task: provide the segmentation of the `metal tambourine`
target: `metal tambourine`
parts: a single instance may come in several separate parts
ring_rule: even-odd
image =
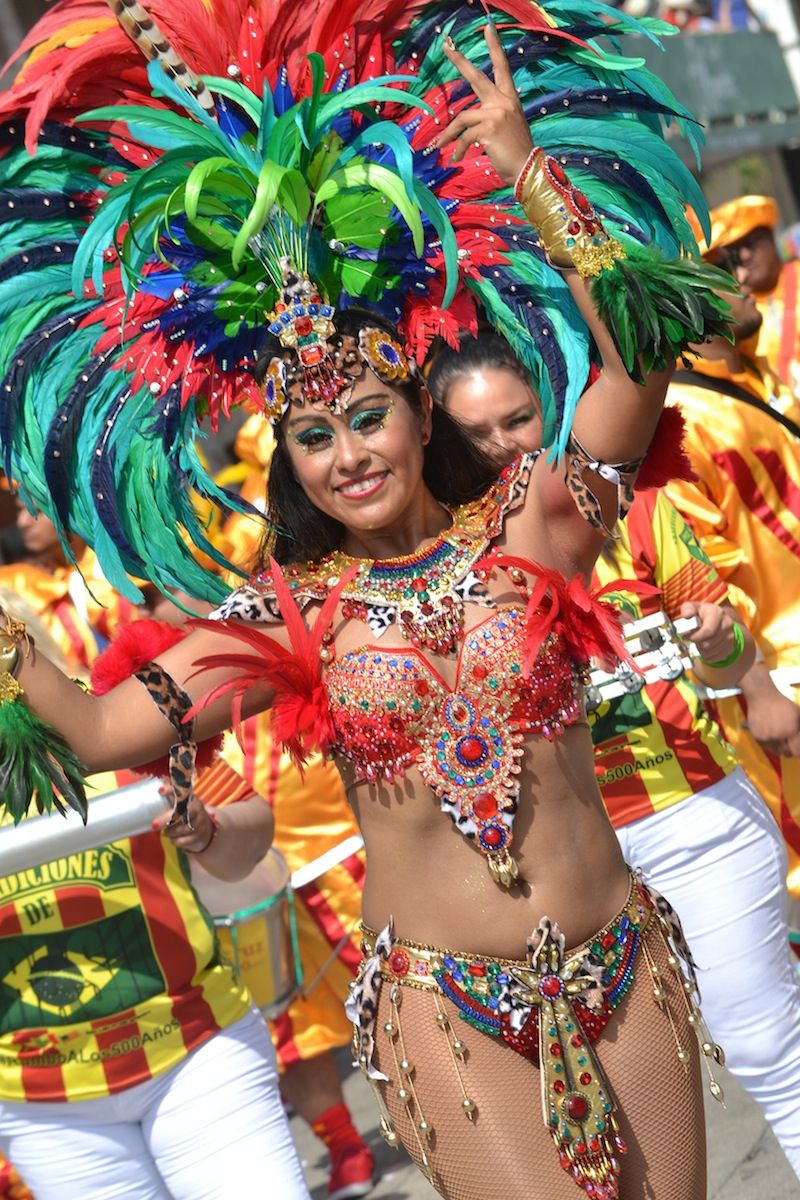
[[[639,692],[646,684],[659,681],[674,681],[683,675],[691,666],[693,658],[699,657],[699,651],[689,637],[701,624],[696,617],[682,618],[672,621],[663,611],[625,624],[622,635],[635,666],[622,662],[612,674],[595,667],[591,672],[590,681],[585,691],[586,710],[593,713],[604,701]]]

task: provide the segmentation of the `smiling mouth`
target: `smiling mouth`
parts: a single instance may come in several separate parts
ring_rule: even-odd
[[[348,500],[359,500],[375,493],[383,484],[388,474],[388,470],[370,474],[359,479],[340,485],[335,489],[339,495]]]

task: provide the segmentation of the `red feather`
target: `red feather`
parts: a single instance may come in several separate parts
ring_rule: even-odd
[[[526,633],[523,654],[523,671],[529,675],[544,642],[551,632],[562,639],[570,656],[580,664],[595,658],[606,670],[613,670],[619,661],[634,665],[623,639],[620,614],[615,605],[602,597],[609,593],[623,590],[649,594],[659,590],[636,580],[616,580],[599,590],[589,591],[582,576],[577,574],[569,580],[558,570],[515,556],[498,555],[487,558],[476,566],[486,569],[516,569],[535,576],[526,611]]]
[[[684,446],[685,421],[679,407],[665,407],[662,412],[654,436],[635,483],[635,490],[640,491],[662,487],[672,480],[696,481],[698,477],[694,471]]]
[[[147,618],[134,622],[121,631],[97,659],[91,669],[90,683],[93,694],[102,696],[138,672],[156,657],[185,638],[188,631],[165,622]],[[211,764],[221,744],[221,735],[199,744],[195,764],[197,771]],[[137,772],[158,777],[169,775],[168,759],[163,757],[136,767]]]
[[[263,631],[240,623],[193,619],[188,624],[193,628],[202,628],[237,639],[253,650],[253,654],[218,654],[206,656],[196,661],[197,672],[236,668],[236,676],[211,689],[190,711],[190,718],[223,695],[232,694],[232,720],[237,727],[241,725],[243,700],[250,688],[267,685],[273,692],[271,731],[274,737],[300,767],[316,749],[326,753],[335,737],[322,670],[321,653],[324,635],[330,625],[343,590],[360,569],[355,563],[328,594],[309,632],[300,611],[277,563],[271,559],[271,578],[291,650]]]

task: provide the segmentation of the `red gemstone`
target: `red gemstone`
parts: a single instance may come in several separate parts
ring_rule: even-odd
[[[482,963],[473,963],[468,967],[469,974],[476,977],[484,977],[486,974],[486,966]]]
[[[606,950],[612,949],[616,942],[616,938],[615,934],[611,932],[605,933],[601,939],[601,946]]]
[[[473,669],[473,677],[478,680],[483,680],[488,673],[487,668],[480,664],[476,664]]]
[[[304,366],[310,366],[317,365],[323,360],[323,353],[322,348],[318,345],[311,345],[300,350],[299,355],[301,362]]]
[[[582,1140],[577,1140],[574,1145],[574,1148],[577,1154],[582,1154],[586,1153],[587,1148],[586,1143]]]
[[[584,1041],[583,1037],[579,1034],[573,1034],[570,1040],[572,1045],[579,1048],[584,1045]]]
[[[499,846],[503,840],[503,835],[501,830],[495,827],[490,827],[483,832],[482,836],[482,840],[485,845],[491,848]]]
[[[549,1048],[550,1054],[554,1057],[560,1057],[562,1053],[561,1047],[559,1043],[552,1043]]]
[[[548,157],[546,163],[547,169],[552,179],[563,186],[568,186],[569,182],[566,175],[561,166],[553,157]]]
[[[565,1084],[563,1080],[557,1079],[553,1084],[553,1090],[559,1095],[563,1093],[565,1089]]]
[[[589,1072],[583,1072],[578,1079],[580,1083],[585,1086],[591,1083],[592,1077]]]
[[[394,975],[399,977],[407,974],[410,967],[410,961],[409,956],[405,950],[398,949],[391,952],[389,956],[388,963],[389,969]]]
[[[541,981],[539,987],[540,993],[550,998],[558,997],[561,993],[563,989],[563,984],[560,978],[554,975],[547,975]]]
[[[496,815],[498,808],[497,800],[489,793],[483,793],[474,800],[472,805],[474,814],[481,820],[487,820]]]
[[[410,587],[416,594],[427,590],[428,584],[426,580],[420,576],[411,581]]]
[[[580,1094],[576,1094],[568,1097],[565,1108],[567,1117],[571,1120],[576,1121],[584,1121],[590,1113],[590,1105],[587,1098]]]
[[[589,1149],[595,1152],[599,1151],[600,1147],[599,1141],[595,1138],[591,1138],[589,1145]]]
[[[296,333],[300,336],[305,336],[313,331],[313,323],[310,317],[306,316],[301,317],[296,319],[294,323]]]
[[[414,682],[414,690],[418,696],[423,697],[429,693],[430,689],[429,684],[423,678]]]
[[[594,211],[590,203],[583,193],[577,190],[573,190],[572,199],[574,207],[585,216],[590,217],[594,215]]]
[[[287,305],[282,302],[278,302],[275,306],[275,312],[280,313],[286,311]]]
[[[469,764],[478,763],[483,759],[486,753],[486,744],[480,739],[473,736],[467,736],[460,741],[459,746],[459,753],[462,760]]]
[[[580,223],[576,220],[569,222],[567,227],[568,233],[574,236],[578,235],[581,231],[581,227]]]

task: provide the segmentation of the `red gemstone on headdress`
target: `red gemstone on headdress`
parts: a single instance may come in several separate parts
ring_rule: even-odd
[[[494,827],[490,827],[483,832],[482,837],[483,844],[491,848],[499,846],[503,840],[503,835],[501,829]]]
[[[285,311],[287,307],[285,303],[279,301],[276,303],[274,311],[277,313],[281,313]]]
[[[486,974],[486,968],[485,964],[476,962],[471,964],[468,969],[470,975],[477,977],[484,977]]]
[[[609,931],[604,934],[601,939],[601,945],[604,950],[610,950],[615,944],[617,939],[615,934]]]
[[[474,814],[481,820],[487,820],[496,815],[498,808],[497,800],[489,793],[483,793],[474,800],[472,805]]]
[[[563,982],[557,975],[545,975],[542,979],[539,985],[539,990],[541,994],[549,998],[556,998],[561,995],[563,988]]]
[[[562,1053],[562,1049],[559,1043],[555,1042],[550,1045],[549,1049],[549,1053],[554,1057],[561,1057]]]
[[[410,587],[416,594],[427,590],[428,584],[427,580],[421,577],[417,577],[411,581]]]
[[[583,1037],[579,1034],[573,1034],[570,1040],[571,1044],[575,1047],[579,1048],[584,1045],[584,1041]]]
[[[302,348],[299,352],[301,363],[305,366],[312,366],[317,365],[323,360],[324,354],[322,347],[317,344]]]
[[[567,1117],[571,1120],[578,1121],[584,1121],[589,1114],[590,1110],[590,1104],[586,1097],[582,1095],[577,1094],[568,1097],[565,1107]]]
[[[313,322],[309,316],[303,316],[296,319],[294,323],[295,332],[300,336],[305,336],[313,331]]]
[[[582,1085],[586,1086],[591,1083],[592,1077],[589,1072],[583,1072],[579,1077],[579,1081]]]
[[[553,1090],[558,1094],[562,1094],[565,1090],[566,1085],[564,1081],[560,1079],[556,1079],[553,1084]]]
[[[467,736],[459,741],[459,757],[467,764],[478,763],[484,759],[486,755],[486,745],[481,739],[471,736]]]

